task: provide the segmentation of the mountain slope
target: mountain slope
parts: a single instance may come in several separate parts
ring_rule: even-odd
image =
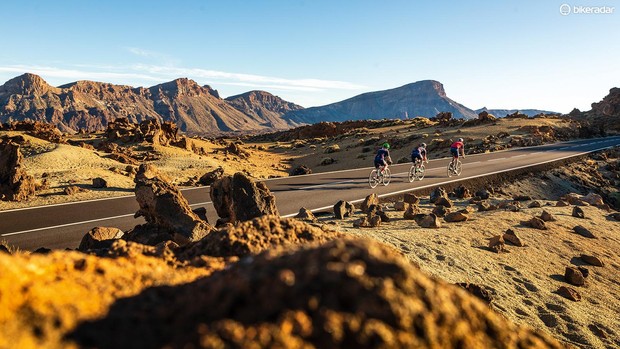
[[[251,117],[259,123],[267,127],[284,129],[291,126],[280,117],[287,112],[304,109],[301,106],[284,100],[265,91],[250,91],[242,94],[228,97],[226,101],[235,108],[245,114]]]
[[[281,111],[257,104],[248,105],[248,110],[265,110],[266,117],[258,118],[255,112],[245,114],[242,109],[236,108],[237,104],[221,99],[217,91],[207,86],[200,86],[192,80],[183,78],[148,88],[124,86],[90,81],[79,81],[57,87],[51,86],[38,76],[33,74],[24,74],[8,81],[0,87],[0,121],[32,119],[54,124],[64,131],[75,131],[81,128],[93,131],[105,129],[108,123],[119,117],[128,117],[133,123],[148,119],[176,122],[183,131],[196,134],[215,134],[232,131],[266,131],[294,126],[279,118],[287,110],[294,110],[293,106]],[[278,103],[283,106],[294,105],[280,99]]]
[[[368,119],[398,118],[422,116],[432,117],[441,112],[452,112],[454,117],[467,119],[477,117],[474,111],[448,98],[442,84],[433,80],[425,80],[387,90],[365,93],[343,101],[323,106],[288,112],[283,116],[286,120],[305,123],[315,123],[323,121],[338,121]]]

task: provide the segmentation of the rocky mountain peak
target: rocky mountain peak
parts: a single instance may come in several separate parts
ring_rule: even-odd
[[[160,91],[168,95],[173,96],[197,96],[208,91],[206,90],[193,80],[186,78],[179,78],[172,81],[164,83],[151,87],[151,91]]]
[[[447,97],[443,84],[438,81],[432,80],[424,80],[408,84],[402,87],[403,90],[410,93],[423,94],[435,94],[440,97]]]
[[[8,81],[2,86],[0,86],[0,93],[24,95],[41,95],[46,93],[51,90],[57,90],[56,88],[50,85],[38,75],[26,73],[16,77]]]

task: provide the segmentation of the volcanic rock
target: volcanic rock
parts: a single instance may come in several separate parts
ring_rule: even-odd
[[[569,266],[570,267],[566,267],[564,277],[566,282],[576,286],[582,286],[585,284],[585,280],[584,276],[581,271],[577,268]]]
[[[493,299],[491,293],[483,286],[470,283],[460,282],[462,283],[457,283],[455,284],[459,286],[466,290],[473,295],[482,300],[487,304],[491,303]]]
[[[491,238],[490,238],[488,247],[491,250],[498,253],[506,251],[505,246],[505,242],[502,235],[498,235]]]
[[[528,227],[541,230],[546,230],[547,228],[544,220],[543,220],[538,217],[533,217],[528,221],[523,221],[522,224]]]
[[[476,191],[474,195],[482,200],[486,200],[489,199],[490,195],[490,192],[486,189],[482,189],[477,191]]]
[[[22,162],[23,158],[18,144],[0,142],[0,199],[8,201],[22,201],[35,194],[35,183],[34,178],[26,173],[22,166]]]
[[[580,207],[576,206],[574,206],[572,212],[572,216],[578,218],[585,218],[585,216],[584,212]]]
[[[430,201],[431,203],[435,203],[439,198],[446,198],[447,200],[448,196],[446,190],[441,187],[438,187],[432,191],[430,195]]]
[[[528,208],[538,208],[542,207],[541,203],[538,201],[532,201],[528,206]]]
[[[357,228],[362,227],[369,227],[370,225],[368,218],[365,216],[363,216],[353,222],[353,226]]]
[[[399,201],[394,204],[394,210],[399,211],[406,211],[410,205],[411,204],[409,204],[405,202]]]
[[[457,212],[452,212],[445,215],[444,220],[447,222],[460,222],[467,221],[469,216],[462,211],[455,211]]]
[[[279,215],[275,202],[275,197],[263,182],[255,182],[242,172],[238,172],[231,176],[226,176],[214,182],[211,186],[210,196],[218,215],[223,221],[233,223],[240,221],[245,221],[265,215]]]
[[[559,200],[558,202],[557,200],[556,207],[565,207],[571,205],[567,202],[562,200]]]
[[[604,267],[604,264],[602,260],[598,257],[590,255],[585,254],[581,254],[580,259],[589,264],[595,266]]]
[[[557,293],[561,296],[570,300],[577,302],[581,300],[582,298],[578,291],[570,287],[565,286],[562,286],[558,289]]]
[[[441,223],[437,216],[435,214],[431,213],[418,220],[417,223],[418,225],[423,228],[439,228],[441,227]]]
[[[591,231],[584,227],[580,225],[573,227],[573,231],[578,234],[584,237],[589,238],[596,238],[596,237]]]
[[[420,200],[415,194],[411,193],[405,193],[403,196],[403,201],[411,205],[418,205],[420,201]]]
[[[439,217],[443,217],[450,211],[445,206],[441,205],[438,205],[433,208],[432,213]]]
[[[181,259],[188,259],[188,256],[196,256],[205,255],[219,257],[255,255],[266,250],[288,249],[293,246],[304,244],[320,244],[341,236],[341,233],[322,230],[304,222],[288,218],[281,218],[277,216],[262,216],[249,221],[242,222],[237,225],[215,231],[211,233],[198,242],[189,244],[182,248],[177,257]]]
[[[349,217],[353,215],[353,212],[355,208],[354,205],[346,201],[340,200],[334,206],[334,214],[336,219],[344,219],[345,217]]]
[[[73,195],[84,192],[88,192],[89,190],[78,186],[72,185],[65,187],[63,191],[65,195]]]
[[[304,165],[300,165],[291,171],[290,175],[293,176],[311,174],[312,172],[312,170],[308,167]]]
[[[135,195],[140,208],[135,215],[136,218],[142,216],[150,224],[161,228],[169,233],[173,241],[180,245],[199,240],[214,229],[206,222],[200,219],[191,209],[188,202],[182,195],[177,187],[165,180],[165,177],[158,173],[156,169],[150,165],[141,165],[134,180],[136,184],[135,191]]]
[[[311,222],[315,222],[318,220],[317,219],[313,213],[309,210],[303,207],[301,209],[300,207],[299,213],[293,218],[296,218],[305,221]]]
[[[418,206],[416,205],[409,205],[409,206],[403,215],[404,219],[412,220],[416,219],[418,214],[420,214],[420,210]]]
[[[217,180],[221,179],[222,178],[224,174],[224,170],[222,167],[218,167],[212,171],[208,172],[201,176],[199,180],[198,181],[201,185],[208,186],[212,184]]]
[[[503,240],[512,244],[519,247],[523,247],[525,245],[524,244],[520,238],[512,229],[508,229],[502,236]]]
[[[117,228],[109,227],[95,227],[85,234],[80,243],[78,249],[80,251],[85,252],[89,250],[104,248],[109,248],[114,241],[122,238],[124,234],[123,231]]]
[[[118,300],[104,317],[79,324],[70,338],[80,346],[134,347],[198,347],[218,343],[237,348],[261,347],[317,347],[332,348],[344,346],[354,348],[379,347],[445,348],[464,347],[472,348],[515,347],[561,348],[561,344],[545,333],[515,325],[489,308],[486,304],[467,292],[458,291],[456,287],[425,275],[391,248],[369,240],[338,240],[316,247],[308,247],[282,254],[263,253],[246,262],[235,263],[228,268],[205,278],[176,286],[152,287],[135,296]],[[121,329],[130,330],[132,335],[118,335]]]
[[[539,218],[544,221],[547,222],[551,221],[555,221],[557,220],[552,214],[545,210],[544,209]]]
[[[91,180],[93,181],[92,186],[94,188],[106,188],[107,186],[107,181],[104,179],[100,177],[98,177]]]
[[[368,213],[368,210],[371,205],[378,205],[379,201],[378,196],[374,193],[372,193],[365,198],[361,205],[361,209],[363,213]]]
[[[469,198],[472,196],[470,190],[462,185],[453,190],[456,197],[460,199]]]
[[[433,203],[436,205],[440,205],[449,208],[453,206],[453,204],[451,200],[450,200],[446,197],[440,197]]]
[[[594,193],[589,193],[589,194],[582,198],[582,200],[588,203],[593,206],[600,206],[604,205],[604,202],[602,196],[598,194]]]

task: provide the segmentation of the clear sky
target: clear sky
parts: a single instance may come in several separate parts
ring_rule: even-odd
[[[78,80],[95,80],[135,86],[150,86],[184,76],[219,90],[223,97],[255,89],[265,90],[306,107],[327,104],[365,92],[386,89],[425,79],[442,81],[449,97],[471,108],[534,108],[568,112],[574,107],[585,110],[606,95],[611,87],[620,86],[620,0],[558,0],[431,1],[259,0],[182,1],[42,0],[8,0],[0,5],[0,83],[25,72],[38,74],[54,86]],[[559,14],[562,3],[581,6],[604,5],[615,8],[612,14]]]

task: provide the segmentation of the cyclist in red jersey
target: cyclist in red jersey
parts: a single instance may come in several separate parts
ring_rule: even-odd
[[[450,151],[453,157],[453,160],[459,158],[459,153],[461,153],[463,158],[465,157],[464,147],[463,138],[459,138],[458,140],[451,145]]]

